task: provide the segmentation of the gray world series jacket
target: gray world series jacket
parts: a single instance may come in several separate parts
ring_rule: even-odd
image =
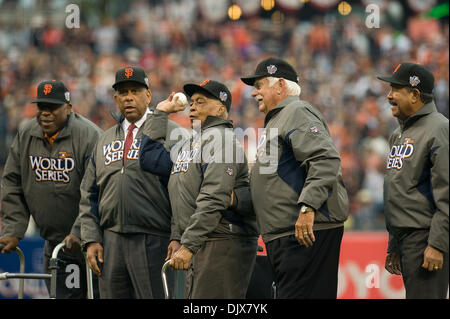
[[[93,148],[101,131],[96,125],[80,115],[72,112],[69,116],[65,126],[55,140],[52,148],[46,139],[36,119],[32,119],[21,126],[10,149],[1,184],[1,218],[3,235],[23,238],[28,225],[30,215],[32,215],[40,231],[41,237],[52,242],[60,242],[71,232],[80,238],[80,228],[77,220],[80,196],[80,184],[83,177]]]
[[[232,130],[233,126],[230,122],[210,115],[205,121],[201,133],[191,136],[185,134],[173,151],[177,159],[171,160],[168,146],[164,144],[164,134],[168,113],[156,110],[155,117],[159,119],[147,126],[144,132],[148,137],[147,143],[141,146],[141,166],[145,169],[161,175],[170,176],[168,187],[173,213],[172,240],[178,240],[195,254],[199,250],[205,241],[227,238],[241,238],[246,237],[257,238],[256,219],[252,210],[239,210],[243,215],[231,210],[229,206],[233,189],[248,188],[248,169],[247,160],[241,146],[237,144],[236,138]],[[161,153],[153,152],[148,150],[160,149]]]
[[[348,199],[341,173],[340,156],[335,148],[326,123],[317,109],[296,97],[288,97],[267,114],[265,120],[265,129],[258,143],[257,158],[251,172],[250,185],[253,203],[262,237],[265,242],[296,233],[294,227],[299,215],[299,211],[302,203],[313,207],[316,211],[313,229],[317,230],[338,227],[342,226],[348,215]]]
[[[81,237],[84,245],[93,242],[103,243],[103,231],[108,230],[120,233],[146,233],[161,236],[170,237],[171,211],[167,187],[167,180],[151,173],[143,171],[140,167],[138,162],[140,145],[142,141],[142,131],[145,124],[153,120],[153,110],[150,111],[144,123],[139,129],[128,154],[124,166],[122,161],[125,135],[121,123],[125,118],[119,113],[112,114],[119,123],[108,130],[100,136],[88,166],[86,174],[81,185],[80,217],[81,223]],[[179,125],[171,121],[168,126],[170,130]]]
[[[449,120],[438,112],[433,101],[425,105],[405,121],[399,121],[400,127],[395,130],[389,139],[390,151],[386,165],[384,189],[384,210],[387,228],[390,234],[388,252],[396,251],[397,236],[402,229],[430,229],[428,241],[429,245],[443,252],[448,252],[449,242]]]

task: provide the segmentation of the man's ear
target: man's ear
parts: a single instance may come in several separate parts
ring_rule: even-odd
[[[146,93],[148,100],[148,105],[150,105],[152,96],[150,89],[149,88],[146,92]]]
[[[412,97],[412,102],[414,103],[421,102],[420,93],[420,91],[416,88],[415,88],[411,91]]]
[[[278,95],[281,95],[284,87],[286,86],[286,84],[284,80],[285,79],[279,78],[277,82],[277,91]]]
[[[217,111],[216,116],[221,117],[222,117],[222,114],[223,116],[225,109],[226,111],[226,108],[221,102],[217,101]]]

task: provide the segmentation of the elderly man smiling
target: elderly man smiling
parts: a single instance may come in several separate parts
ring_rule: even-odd
[[[277,58],[269,58],[259,63],[254,74],[241,78],[243,82],[254,87],[251,95],[257,100],[259,111],[265,114],[265,129],[258,146],[257,157],[250,176],[250,185],[253,203],[262,237],[266,245],[269,261],[272,267],[277,288],[277,298],[337,298],[338,265],[341,241],[343,234],[343,223],[348,215],[348,199],[341,173],[339,154],[334,146],[326,123],[319,111],[311,105],[299,99],[301,90],[298,84],[298,75],[292,66],[285,61]]]

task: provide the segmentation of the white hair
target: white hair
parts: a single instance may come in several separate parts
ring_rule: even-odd
[[[287,90],[287,94],[290,96],[300,96],[301,92],[301,88],[300,85],[294,82],[283,78],[284,82],[285,80]],[[269,82],[269,87],[271,87],[281,78],[273,77],[267,77],[267,78]]]

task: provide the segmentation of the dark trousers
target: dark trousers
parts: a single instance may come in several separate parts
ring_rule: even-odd
[[[337,298],[338,277],[338,270],[340,250],[340,246],[343,234],[343,227],[316,231],[314,233],[316,240],[312,247],[307,248],[300,245],[294,235],[282,237],[266,243],[267,253],[274,275],[274,279],[276,286],[276,299],[333,299]]]
[[[251,239],[245,239],[233,238],[235,239],[214,240],[205,242],[203,246],[194,256],[190,268],[187,272],[185,279],[185,296],[189,299],[244,299],[249,285],[256,258],[257,246],[257,238]]]
[[[58,267],[56,281],[56,299],[87,299],[87,276],[85,260],[81,250],[74,253],[59,251],[58,257]],[[46,241],[44,245],[44,268],[47,273],[51,273],[51,269],[48,269],[50,260],[54,249],[58,243],[51,243]],[[93,275],[94,298],[99,298],[98,285],[98,280],[97,276]],[[50,295],[50,280],[45,280],[48,291]]]
[[[100,288],[100,297],[104,299],[164,299],[164,294],[161,276],[161,270],[167,255],[167,248],[169,244],[169,238],[148,234],[139,233],[133,234],[123,234],[104,230],[103,243],[104,262],[101,269],[102,275],[99,280]],[[168,273],[168,283],[169,289],[173,289],[174,283],[174,279],[173,274]]]
[[[436,271],[429,271],[421,267],[424,261],[424,251],[428,245],[429,229],[405,229],[396,236],[400,254],[402,276],[406,292],[406,299],[445,299],[447,295],[449,280],[449,264],[448,253],[444,253],[444,258],[443,269]]]

